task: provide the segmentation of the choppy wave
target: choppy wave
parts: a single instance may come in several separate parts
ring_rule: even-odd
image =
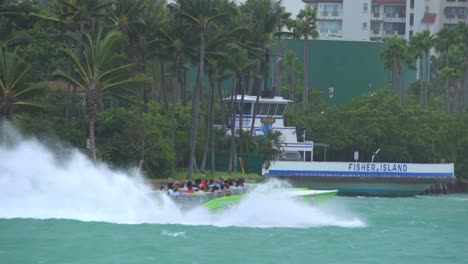
[[[252,192],[238,205],[220,213],[211,213],[203,208],[198,208],[188,211],[181,211],[169,197],[163,196],[156,197],[136,170],[124,171],[112,170],[105,164],[94,165],[88,158],[76,150],[66,148],[67,155],[49,147],[35,139],[23,139],[17,136],[17,142],[9,145],[0,145],[0,218],[74,219],[84,221],[100,221],[118,223],[144,223],[200,225],[256,227],[295,227],[299,228],[324,226],[357,227],[365,226],[364,221],[350,213],[344,214],[329,208],[314,207],[274,193]],[[257,186],[268,189],[285,183],[276,181]]]

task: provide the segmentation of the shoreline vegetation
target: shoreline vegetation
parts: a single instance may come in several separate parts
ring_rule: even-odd
[[[370,161],[376,149],[381,149],[375,162],[414,163],[454,163],[457,178],[468,179],[468,48],[468,26],[463,23],[431,35],[428,31],[418,33],[409,41],[395,37],[384,39],[378,60],[390,77],[387,83],[379,88],[369,82],[369,92],[351,95],[343,105],[335,105],[330,99],[344,92],[315,85],[317,76],[307,71],[313,55],[323,51],[311,49],[319,34],[316,23],[317,10],[307,5],[296,18],[287,12],[282,1],[268,0],[247,0],[240,4],[225,0],[176,0],[173,4],[166,1],[120,0],[71,1],[67,0],[35,1],[7,1],[0,2],[0,139],[0,143],[7,140],[5,124],[9,122],[26,134],[50,142],[62,142],[87,154],[95,163],[104,162],[115,168],[139,168],[143,175],[151,179],[204,178],[195,172],[219,176],[221,171],[238,176],[245,168],[246,178],[257,179],[262,164],[275,159],[281,154],[279,133],[270,133],[266,136],[256,136],[249,130],[225,132],[236,116],[233,105],[226,105],[222,100],[234,95],[281,96],[292,101],[285,114],[286,125],[301,128],[298,138],[329,144],[329,149],[314,151],[314,161],[353,161],[353,151],[359,151],[362,162]],[[415,66],[420,68],[418,80],[405,87],[403,77]],[[292,39],[304,47],[305,57],[287,46]]]

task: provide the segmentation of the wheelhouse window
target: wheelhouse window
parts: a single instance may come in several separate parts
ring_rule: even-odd
[[[278,104],[270,104],[270,107],[268,111],[268,115],[271,116],[275,115]]]
[[[276,115],[278,115],[283,116],[287,105],[285,104],[279,104],[277,109],[276,111]]]
[[[251,115],[252,113],[252,103],[245,103],[244,101],[243,108],[243,115]]]
[[[269,110],[270,104],[266,103],[262,103],[261,106],[260,115],[267,115]]]

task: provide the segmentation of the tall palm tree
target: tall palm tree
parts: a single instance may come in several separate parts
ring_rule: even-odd
[[[196,45],[197,42],[193,33],[186,20],[181,17],[178,11],[175,7],[169,9],[168,17],[169,21],[160,31],[163,43],[160,47],[158,54],[161,70],[164,71],[166,61],[172,62],[174,69],[174,83],[172,88],[171,121],[171,145],[174,150],[175,144],[176,122],[176,111],[181,99],[183,83],[183,65],[185,60],[189,57],[194,57],[194,52],[192,47]],[[161,71],[161,77],[162,85],[164,85],[164,73]]]
[[[294,96],[295,82],[295,78],[296,64],[298,59],[293,50],[289,50],[287,54],[285,60],[285,68],[287,69],[288,83],[288,99],[293,101],[295,100]]]
[[[438,52],[442,53],[443,57],[444,57],[445,63],[444,67],[449,68],[450,68],[449,53],[450,48],[453,43],[455,43],[455,37],[456,39],[455,31],[450,29],[446,27],[444,27],[437,33],[434,41],[434,45],[435,47]],[[449,79],[445,77],[445,83],[444,83],[446,95],[446,110],[449,114],[451,108],[450,103],[450,98]]]
[[[126,50],[128,54],[136,55],[138,63],[138,71],[142,74],[147,74],[147,63],[150,58],[154,58],[161,43],[161,29],[168,20],[165,4],[165,1],[126,0],[120,0],[115,2],[108,11],[109,15],[108,18],[117,30],[123,33],[126,39],[126,45],[122,46],[122,50]],[[149,93],[148,85],[143,85],[140,90],[140,95],[144,113],[148,111]]]
[[[254,77],[261,76],[263,79],[263,90],[266,91],[271,90],[268,86],[269,67],[271,54],[271,48],[269,43],[273,36],[281,30],[284,21],[282,19],[286,20],[287,16],[284,6],[282,5],[282,1],[274,0],[247,0],[240,8],[240,9],[245,17],[245,23],[249,25],[249,29],[252,33],[252,40],[260,46],[262,47],[263,55],[260,60],[260,66],[256,66],[261,70],[261,74],[255,70],[256,73]],[[259,96],[261,95],[261,89],[254,84],[253,92]],[[257,83],[256,78],[253,83]]]
[[[16,50],[8,52],[4,49],[0,49],[0,130],[2,130],[2,138],[3,140],[5,135],[3,127],[5,121],[10,119],[14,111],[16,106],[38,106],[38,105],[27,100],[37,90],[37,86],[31,86],[25,83],[31,68],[31,65],[27,63],[18,55]]]
[[[308,67],[309,61],[308,62],[309,52],[309,35],[314,39],[318,38],[319,34],[318,34],[316,22],[317,16],[317,7],[313,8],[309,5],[306,5],[305,9],[300,10],[299,14],[297,15],[296,26],[296,30],[297,34],[304,37],[304,64],[303,97],[303,108],[305,111],[308,107],[309,92],[308,94],[309,86],[308,82],[309,80],[309,71]]]
[[[118,54],[116,52],[116,46],[122,38],[121,32],[114,31],[104,34],[102,28],[99,28],[96,35],[85,34],[84,48],[81,55],[84,60],[80,61],[74,50],[68,49],[64,51],[73,62],[75,68],[76,78],[72,75],[60,71],[56,74],[85,91],[85,98],[86,114],[88,121],[89,139],[90,151],[93,161],[97,162],[95,134],[95,127],[97,111],[97,106],[100,96],[109,89],[131,82],[139,81],[135,79],[125,78],[132,66],[131,64],[125,64],[121,65],[115,64],[115,59]]]
[[[414,53],[416,59],[418,63],[419,72],[420,90],[420,101],[421,105],[424,105],[424,90],[423,69],[423,55],[424,49],[422,41],[422,33],[418,33],[411,38],[409,42],[409,47],[413,54]]]
[[[76,34],[78,41],[78,57],[81,61],[81,56],[83,48],[84,35],[88,32],[93,20],[104,17],[104,10],[111,4],[111,0],[53,0],[52,5],[53,17],[42,17],[59,23],[66,34]],[[77,92],[76,87],[73,87],[73,92],[70,86],[67,90],[65,101],[65,108],[66,118],[70,121],[74,118],[75,112],[75,104]]]
[[[404,39],[395,36],[389,38],[385,40],[383,50],[380,55],[384,62],[385,69],[390,69],[392,73],[392,84],[394,93],[400,97],[400,103],[402,99],[401,82],[401,77],[403,73],[403,66],[410,62],[407,43]]]
[[[424,52],[425,58],[425,88],[423,96],[423,104],[426,105],[428,104],[428,97],[429,91],[428,91],[430,79],[429,67],[430,63],[430,52],[433,46],[434,39],[429,30],[426,29],[421,32],[421,46]]]
[[[198,54],[199,58],[195,89],[192,98],[192,116],[190,132],[189,147],[188,168],[187,177],[191,177],[193,175],[193,171],[195,159],[195,153],[197,140],[198,126],[198,122],[200,107],[200,100],[202,89],[202,82],[204,70],[205,50],[208,34],[216,28],[215,21],[230,15],[224,8],[231,4],[226,0],[178,0],[180,15],[189,22],[194,29],[198,32],[199,41]]]
[[[460,45],[462,52],[463,62],[462,64],[463,66],[461,70],[462,72],[462,85],[461,89],[462,89],[461,93],[462,99],[462,106],[461,108],[462,112],[466,112],[468,108],[468,24],[460,22],[456,27],[457,35],[457,41]]]
[[[249,43],[251,43],[250,46],[254,47],[250,57],[251,60],[256,59],[257,61],[257,65],[252,66],[253,86],[252,84],[251,94],[256,95],[256,101],[254,104],[254,114],[252,119],[251,130],[253,136],[254,131],[256,115],[259,105],[259,99],[262,94],[270,94],[267,83],[271,53],[269,42],[278,30],[282,28],[282,16],[284,16],[284,8],[282,5],[282,1],[270,0],[247,0],[240,8],[244,21],[241,21],[248,26],[251,35]],[[263,90],[261,87],[261,82],[263,78]]]

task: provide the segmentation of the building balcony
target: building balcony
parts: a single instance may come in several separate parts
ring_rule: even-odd
[[[380,21],[384,19],[383,18],[382,13],[375,13],[373,12],[371,16],[371,20],[377,21],[376,20]]]
[[[404,14],[385,14],[383,18],[384,21],[387,22],[401,23],[405,23],[406,21],[406,15]]]
[[[379,30],[371,30],[370,35],[371,38],[381,38],[383,35],[383,31]]]
[[[318,12],[317,15],[317,20],[342,20],[342,12]]]
[[[467,1],[463,2],[459,1],[445,1],[444,6],[447,7],[466,7],[467,3]]]
[[[320,38],[323,39],[334,39],[341,38],[342,36],[342,30],[335,30],[325,29],[321,28],[323,29],[319,29],[320,34]]]
[[[397,36],[402,38],[406,37],[405,36],[404,32],[403,34],[399,34],[397,30],[393,31],[383,31],[383,34],[382,35],[384,38],[389,37]]]
[[[459,24],[457,23],[462,22],[466,23],[468,17],[465,15],[446,15],[442,16],[442,23],[447,24]]]

